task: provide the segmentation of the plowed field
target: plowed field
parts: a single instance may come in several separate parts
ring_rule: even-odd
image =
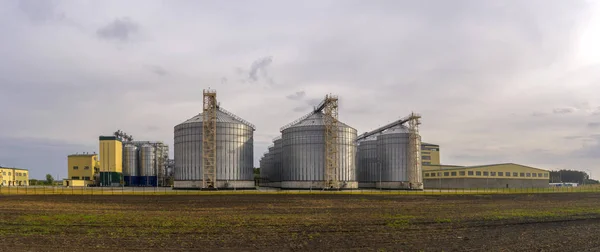
[[[600,251],[600,194],[594,193],[553,194],[414,196],[400,195],[336,195],[330,194],[290,195],[258,195],[144,196],[84,196],[64,195],[0,196],[0,251],[244,251]]]

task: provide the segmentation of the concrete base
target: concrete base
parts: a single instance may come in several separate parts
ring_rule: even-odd
[[[253,180],[245,181],[223,181],[217,180],[217,187],[219,190],[236,189],[255,189],[255,183]],[[173,189],[202,189],[202,181],[174,181]]]
[[[359,188],[375,188],[376,186],[374,182],[359,182],[358,185]]]
[[[378,188],[392,190],[423,190],[423,184],[417,185],[412,185],[412,189],[409,182],[405,181],[399,182],[400,181],[388,182],[381,181],[383,182],[376,182],[375,184],[375,188]]]
[[[281,182],[270,182],[266,183],[262,183],[261,182],[260,187],[268,187],[277,188],[281,187]]]
[[[281,184],[281,189],[319,189],[323,188],[324,181],[282,181]],[[357,189],[358,187],[358,182],[354,181],[343,181],[339,182],[341,183],[340,189]]]

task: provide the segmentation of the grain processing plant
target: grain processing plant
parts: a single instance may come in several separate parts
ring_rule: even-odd
[[[346,189],[359,188],[356,179],[356,166],[355,162],[356,148],[355,142],[358,132],[353,128],[343,123],[338,121],[338,97],[327,95],[323,101],[310,113],[281,128],[282,138],[276,138],[273,145],[261,160],[261,182],[263,186],[279,187],[283,189],[309,189],[313,188],[332,189]]]
[[[233,189],[256,188],[253,176],[253,137],[255,126],[219,106],[216,99],[216,90],[204,90],[203,112],[174,127],[174,151],[175,155],[174,188],[223,189]]]
[[[403,189],[414,189],[419,190],[423,189],[422,166],[421,161],[421,144],[418,129],[420,122],[420,116],[413,113],[411,115],[362,135],[357,138],[358,147],[357,160],[358,163],[357,170],[359,185],[362,188]],[[405,124],[408,123],[408,128]]]

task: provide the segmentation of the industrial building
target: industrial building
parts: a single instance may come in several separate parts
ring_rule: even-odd
[[[100,144],[100,186],[120,186],[123,180],[122,170],[123,162],[122,164],[123,147],[122,138],[115,136],[99,136]]]
[[[100,161],[96,153],[81,153],[83,154],[76,153],[68,156],[68,178],[63,181],[65,186],[87,186],[91,184],[94,184],[100,173]]]
[[[175,163],[174,178],[174,189],[255,189],[253,170],[253,143],[255,126],[218,105],[216,98],[216,90],[205,90],[203,98],[203,112],[179,124],[174,127],[174,159]]]
[[[543,188],[549,186],[549,171],[537,168],[511,163],[492,164],[472,166],[444,165],[440,163],[440,149],[439,145],[423,143],[421,147],[421,151],[423,156],[423,172],[425,188],[465,189],[472,188]],[[426,155],[430,158],[425,159]]]
[[[25,169],[15,168],[4,167],[0,166],[0,185],[3,186],[28,186],[29,184],[29,171]]]
[[[358,182],[360,188],[401,189],[418,190],[422,190],[424,186],[422,177],[421,156],[421,149],[420,136],[418,132],[418,126],[420,123],[420,116],[413,113],[411,115],[369,132],[363,134],[357,138],[357,164]],[[404,124],[408,123],[408,127]]]
[[[68,178],[62,183],[66,186],[167,186],[169,182],[167,166],[172,165],[168,157],[169,146],[159,141],[134,141],[132,136],[118,130],[111,136],[99,136],[99,145],[100,151],[99,155],[95,153],[72,154],[68,156]]]
[[[358,132],[353,128],[339,121],[337,117],[338,97],[328,95],[315,109],[308,114],[281,128],[282,135],[274,140],[273,144],[261,159],[261,186],[279,187],[283,189],[309,189],[313,188],[334,189],[349,189],[358,188],[358,183],[356,179],[356,147],[355,142]]]
[[[167,186],[168,184],[167,172],[169,148],[167,145],[159,141],[136,141],[128,140],[123,143],[123,178],[125,186]]]

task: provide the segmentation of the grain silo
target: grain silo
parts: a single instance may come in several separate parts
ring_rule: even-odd
[[[357,141],[359,145],[359,169],[361,187],[369,188],[375,184],[375,187],[383,189],[406,189],[423,190],[422,169],[420,159],[420,136],[418,132],[418,125],[420,125],[420,115],[412,113],[410,115],[357,137]],[[408,127],[403,124],[408,123]]]
[[[376,181],[376,188],[393,189],[401,189],[408,188],[408,163],[409,133],[407,128],[403,126],[399,126],[385,131],[377,137],[377,156],[381,166],[381,179]]]
[[[139,174],[138,169],[139,171],[138,162],[138,148],[134,145],[130,144],[126,144],[123,148],[123,172],[124,182],[125,186],[135,186],[139,185]]]
[[[232,189],[255,188],[253,174],[253,135],[255,128],[252,124],[217,106],[215,111],[216,129],[216,162],[215,166],[216,188],[224,189],[228,188]],[[174,127],[175,164],[174,181],[174,188],[203,188],[203,114],[201,113]]]
[[[149,144],[145,144],[140,147],[139,154],[139,176],[140,180],[139,181],[139,185],[144,186],[157,186],[157,175],[155,155],[155,147]]]
[[[272,167],[273,173],[272,177],[273,187],[281,187],[281,169],[282,165],[283,141],[281,137],[279,137],[274,140],[273,154],[272,157]]]
[[[325,115],[320,109],[315,109],[315,111],[282,129],[282,156],[281,189],[296,189],[323,188],[326,181],[325,175],[326,171],[326,126]],[[336,158],[337,164],[333,173],[334,178],[338,183],[340,189],[346,189],[357,188],[358,184],[356,180],[356,166],[355,162],[356,148],[355,142],[357,135],[357,131],[343,123],[337,121],[336,141],[334,142],[337,152]]]
[[[380,180],[380,169],[377,157],[377,140],[376,136],[372,136],[358,142],[357,151],[357,178],[360,188],[375,188],[375,182]]]

